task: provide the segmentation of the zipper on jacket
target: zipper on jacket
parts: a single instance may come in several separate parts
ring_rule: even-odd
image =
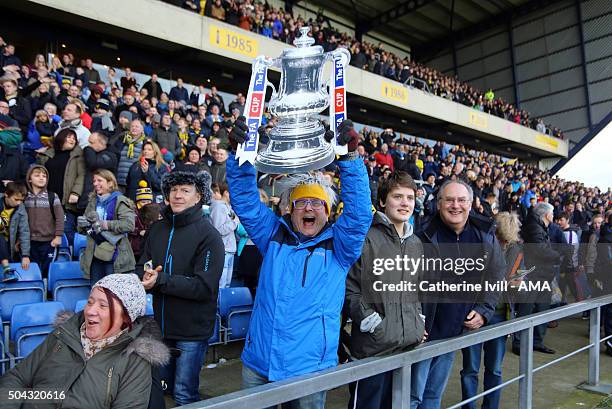
[[[173,237],[175,225],[175,216],[173,213],[172,220],[172,227],[169,235],[167,248],[165,256],[164,265],[164,271],[170,271],[171,275],[171,257],[169,260],[169,252],[171,245]],[[165,295],[162,295],[162,299],[161,322],[161,328],[163,336],[166,336],[165,329]],[[170,259],[170,270],[168,270],[168,263]]]
[[[112,380],[113,367],[111,367],[108,372],[107,386],[106,395],[105,406],[110,407],[111,392]]]
[[[318,363],[320,364],[324,361],[326,353],[327,347],[327,340],[326,333],[325,318],[323,314],[321,317],[321,318],[323,329],[323,343],[324,343],[323,347],[323,351],[320,362]]]
[[[311,257],[314,250],[312,251],[310,251],[305,260],[304,264],[302,280],[302,287],[305,287],[306,278],[307,274],[308,263],[310,258]]]

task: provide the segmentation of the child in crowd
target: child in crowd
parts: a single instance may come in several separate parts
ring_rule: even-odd
[[[212,184],[213,198],[210,205],[210,216],[212,224],[219,232],[222,238],[225,248],[225,259],[223,271],[219,287],[222,288],[230,287],[232,278],[234,258],[237,248],[235,232],[238,227],[239,223],[238,219],[231,207],[228,186],[225,184]]]
[[[23,203],[27,193],[25,184],[14,182],[9,182],[6,186],[4,194],[0,194],[0,261],[3,273],[2,282],[16,281],[18,277],[15,271],[11,269],[9,264],[11,259],[15,259],[21,252],[21,265],[24,270],[29,269],[30,259],[30,235],[27,212]]]
[[[148,185],[146,181],[142,180],[139,183],[139,189],[136,190],[136,213],[135,228],[133,232],[129,234],[130,243],[136,260],[139,259],[143,245],[146,240],[146,236],[151,224],[159,219],[160,211],[159,205],[157,205],[154,201],[152,189]]]
[[[38,264],[44,277],[46,277],[49,265],[55,256],[55,251],[61,244],[64,228],[64,214],[60,199],[58,195],[47,190],[49,175],[47,169],[41,165],[33,165],[29,170],[26,177],[28,190],[24,204],[27,212],[30,234],[31,254],[32,260]]]

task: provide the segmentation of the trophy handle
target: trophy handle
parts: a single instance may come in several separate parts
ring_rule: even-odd
[[[345,68],[349,64],[351,57],[351,55],[348,49],[344,48],[336,48],[336,49],[332,51],[327,53],[328,55],[328,59],[332,60],[333,61],[336,57],[340,57]]]

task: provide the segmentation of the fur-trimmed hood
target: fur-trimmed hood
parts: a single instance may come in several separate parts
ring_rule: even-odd
[[[163,343],[160,329],[153,318],[144,316],[137,319],[134,323],[134,328],[129,334],[137,333],[134,340],[127,346],[124,352],[127,355],[135,353],[153,366],[162,366],[168,363],[170,358],[170,352],[167,346]],[[72,319],[74,319],[76,328],[80,328],[80,323],[83,319],[83,312],[75,313],[71,311],[65,310],[58,313],[53,325],[57,328],[61,326],[69,326]]]

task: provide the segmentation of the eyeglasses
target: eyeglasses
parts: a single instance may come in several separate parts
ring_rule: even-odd
[[[308,204],[310,204],[313,210],[319,210],[323,208],[325,204],[324,200],[318,199],[299,199],[293,201],[293,205],[294,209],[301,210],[305,209],[306,208]]]
[[[458,198],[446,197],[447,198],[443,198],[443,202],[448,205],[452,204],[455,202],[456,202],[460,205],[465,205],[469,203],[470,203],[470,199],[463,197]]]

